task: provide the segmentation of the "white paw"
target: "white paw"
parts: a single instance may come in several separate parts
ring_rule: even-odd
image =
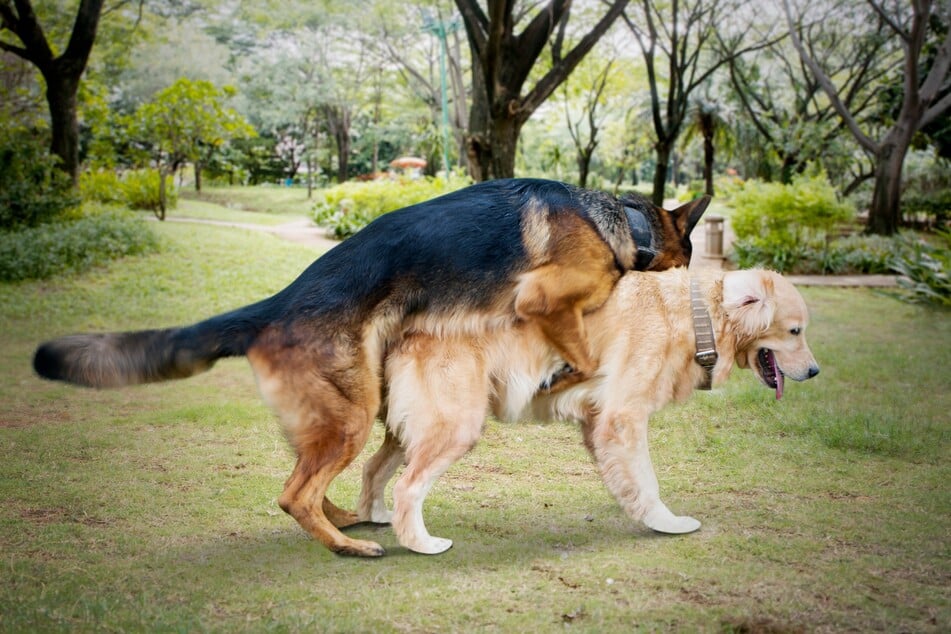
[[[412,545],[407,545],[408,548],[416,553],[434,555],[447,551],[453,544],[453,540],[435,537],[430,537]]]
[[[659,505],[647,513],[644,518],[644,524],[649,528],[657,532],[668,534],[684,534],[693,532],[699,529],[702,524],[697,520],[688,516],[674,516],[664,505]]]

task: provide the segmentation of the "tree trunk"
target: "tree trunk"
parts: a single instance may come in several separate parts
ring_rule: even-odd
[[[656,163],[653,181],[653,186],[651,200],[656,206],[661,207],[663,203],[672,148],[669,143],[659,142],[655,144],[656,156]]]
[[[495,118],[492,122],[490,141],[490,169],[489,178],[514,178],[517,144],[522,123],[513,116]]]
[[[586,188],[590,168],[591,154],[582,152],[579,152],[577,159],[577,163],[579,171],[579,187]]]
[[[202,163],[200,160],[196,160],[193,165],[194,169],[195,185],[195,191],[201,193],[201,188],[202,183],[201,181]]]
[[[705,193],[709,196],[714,196],[714,186],[713,177],[715,158],[715,148],[714,143],[715,125],[712,121],[708,121],[703,126],[703,143],[704,157],[703,176],[705,184]]]
[[[78,85],[78,78],[50,75],[44,75],[47,85],[46,95],[51,117],[51,152],[61,159],[61,167],[69,176],[74,186],[78,185],[79,171],[79,134],[76,96]]]
[[[867,231],[872,234],[891,235],[897,231],[901,221],[900,204],[903,162],[907,151],[907,147],[901,147],[893,141],[886,140],[881,146],[881,150],[876,157],[875,174],[875,184],[869,213]]]
[[[166,216],[167,203],[166,184],[167,176],[160,164],[158,168],[159,184],[159,209],[154,211],[155,215],[160,221],[164,221]]]

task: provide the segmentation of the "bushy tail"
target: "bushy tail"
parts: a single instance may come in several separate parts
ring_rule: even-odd
[[[188,327],[118,333],[73,335],[52,340],[39,346],[33,360],[34,369],[40,376],[89,387],[106,388],[184,378],[210,369],[219,358],[244,355],[266,321],[258,308],[262,305],[247,307]]]

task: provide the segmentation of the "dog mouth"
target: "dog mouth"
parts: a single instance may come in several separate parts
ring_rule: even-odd
[[[765,384],[769,387],[775,389],[777,401],[782,398],[784,386],[784,375],[779,367],[772,349],[762,348],[758,352],[757,357],[760,375]]]

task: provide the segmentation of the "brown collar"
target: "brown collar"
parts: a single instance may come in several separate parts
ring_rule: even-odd
[[[704,377],[698,388],[704,390],[710,390],[712,386],[713,370],[718,358],[716,348],[712,322],[704,300],[700,292],[699,281],[695,278],[691,278],[690,284],[691,294],[691,304],[696,344],[695,360],[704,370]]]

